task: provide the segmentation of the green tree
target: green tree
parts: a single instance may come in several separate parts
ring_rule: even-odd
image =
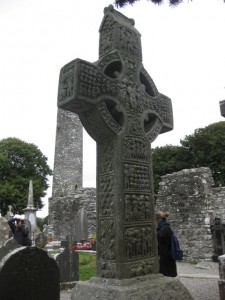
[[[154,183],[155,193],[157,193],[161,179],[161,176],[182,170],[183,169],[187,169],[192,167],[193,165],[193,158],[191,152],[186,148],[179,146],[167,145],[163,147],[157,147],[153,149],[152,150],[153,173],[154,175]]]
[[[184,140],[180,140],[181,146],[177,146],[167,145],[163,147],[157,147],[152,150],[152,156],[154,180],[155,193],[157,193],[161,176],[182,170],[182,169],[186,169],[202,167],[208,167],[211,169],[213,178],[216,186],[225,185],[225,121],[220,121],[222,122],[214,123],[204,128],[196,129],[193,134],[185,136]]]
[[[181,142],[182,147],[186,148],[191,154],[193,158],[193,167],[208,167],[211,169],[213,178],[216,186],[225,185],[225,121],[220,121],[222,122],[214,123],[204,128],[196,129],[194,134],[186,136]]]
[[[27,207],[29,185],[29,181],[32,180],[33,184],[34,200],[34,205],[39,209],[43,207],[43,204],[41,198],[45,196],[48,188],[48,176],[53,174],[47,163],[47,159],[38,148],[38,147],[33,144],[27,143],[16,138],[8,138],[0,141],[0,209],[3,215],[6,214],[9,205],[12,205],[12,210],[14,214],[19,214],[23,213],[23,208]]]

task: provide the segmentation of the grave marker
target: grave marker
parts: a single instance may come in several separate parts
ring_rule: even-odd
[[[49,256],[45,251],[36,247],[19,247],[6,254],[0,261],[0,299],[9,300],[16,300],[20,299],[27,300],[59,300],[60,298],[59,271],[55,260]]]

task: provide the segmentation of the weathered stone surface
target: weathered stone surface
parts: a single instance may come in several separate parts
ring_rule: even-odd
[[[125,300],[129,299],[136,300],[154,300],[158,299],[163,300],[191,300],[192,298],[190,294],[180,281],[176,279],[169,277],[165,277],[160,274],[155,275],[150,275],[138,277],[130,279],[116,280],[112,279],[92,278],[91,280],[83,282],[78,282],[73,290],[71,299],[87,300],[85,299],[114,300]]]
[[[42,233],[39,233],[35,239],[35,245],[40,248],[44,248],[48,241],[47,242],[47,237],[45,233],[41,232]]]
[[[33,183],[31,179],[29,183],[29,184],[28,203],[26,208],[24,209],[23,210],[25,214],[25,225],[28,229],[29,227],[29,236],[32,242],[33,245],[34,243],[35,238],[37,231],[36,233],[37,221],[36,212],[38,209],[34,207],[33,194]],[[29,222],[26,222],[27,221]]]
[[[60,273],[60,283],[72,282],[79,281],[79,254],[76,252],[68,248],[64,248],[66,249],[61,253],[56,256],[56,260]]]
[[[85,209],[87,216],[88,228],[88,232],[90,236],[96,233],[96,192],[95,188],[80,188],[74,193],[70,195],[62,197],[54,197],[49,203],[49,222],[53,230],[55,240],[65,240],[69,232],[73,236],[73,240],[75,241],[76,231],[76,223],[78,219],[78,210]]]
[[[214,252],[218,253],[218,249],[215,249],[215,233],[212,234],[211,229],[212,224],[215,222],[215,217],[222,218],[221,222],[225,224],[225,213],[224,209],[225,201],[225,187],[213,188],[213,180],[211,170],[208,168],[201,168],[184,170],[163,176],[162,177],[156,202],[156,210],[169,211],[170,215],[168,219],[173,229],[176,233],[179,239],[181,246],[184,251],[184,258],[189,260],[200,259],[212,259]]]
[[[142,56],[140,34],[134,27],[134,21],[127,18],[110,6],[104,10],[105,15],[100,28],[100,35],[99,60],[93,64],[82,60],[76,59],[63,67],[60,73],[58,101],[58,107],[78,113],[81,121],[87,131],[97,143],[97,261],[97,274],[102,277],[119,279],[134,277],[139,273],[144,274],[158,273],[158,258],[157,254],[154,209],[154,197],[152,181],[152,170],[150,162],[150,143],[160,134],[173,128],[172,108],[170,99],[158,92],[154,83],[142,64]]]
[[[20,247],[15,249],[2,258],[0,262],[0,299],[9,300],[16,300],[20,299],[27,300],[60,300],[59,270],[54,259],[48,256],[46,252],[36,247]]]
[[[83,206],[78,212],[77,220],[75,226],[75,238],[77,242],[80,242],[81,240],[86,241],[88,241],[89,234],[88,233],[88,224],[87,213]]]
[[[82,187],[83,167],[82,168],[83,160],[82,152],[83,150],[83,146],[82,142],[83,136],[82,131],[83,129],[80,121],[78,115],[68,111],[65,111],[59,108],[58,110],[57,119],[56,140],[55,147],[54,170],[52,193],[53,199],[56,197],[63,197],[75,193],[76,189],[80,188]]]
[[[225,255],[222,255],[218,257],[219,267],[219,273],[220,279],[225,280]]]
[[[172,108],[170,99],[158,92],[152,80],[142,65],[142,56],[140,34],[134,27],[134,21],[125,17],[110,5],[104,12],[104,17],[100,29],[100,35],[99,60],[93,64],[77,59],[63,67],[60,74],[58,101],[58,106],[67,110],[78,113],[84,127],[97,143],[97,274],[98,278],[94,278],[87,282],[77,284],[72,295],[72,299],[112,299],[116,298],[121,299],[191,299],[190,295],[182,285],[176,279],[166,278],[160,275],[148,275],[158,273],[158,258],[156,240],[154,199],[150,144],[158,135],[173,128]]]

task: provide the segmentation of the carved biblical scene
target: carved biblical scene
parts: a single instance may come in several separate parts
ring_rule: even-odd
[[[149,160],[149,156],[150,150],[149,152],[149,147],[146,140],[130,136],[126,136],[123,140],[123,158],[125,159],[132,160],[136,160],[147,161]]]
[[[125,233],[125,242],[126,260],[135,259],[146,257],[151,255],[152,253],[152,227],[153,226],[150,225],[146,226],[137,226],[129,228],[126,228]]]
[[[146,221],[150,221],[151,214],[152,210],[152,205],[150,201],[150,197],[149,194],[140,194],[142,195],[136,194],[126,194],[125,197],[125,221],[126,223],[137,222]]]
[[[125,52],[133,56],[138,57],[141,55],[140,50],[139,39],[135,33],[130,30],[129,30],[124,27],[120,27],[119,35],[118,40],[119,38],[119,46],[120,50]]]

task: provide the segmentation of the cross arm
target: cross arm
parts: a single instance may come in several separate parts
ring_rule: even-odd
[[[105,95],[109,95],[114,96],[118,93],[118,89],[104,74],[96,65],[80,59],[76,59],[64,66],[61,70],[59,79],[58,98],[58,107],[77,113],[82,113],[92,108],[97,105],[100,101],[100,96]]]

